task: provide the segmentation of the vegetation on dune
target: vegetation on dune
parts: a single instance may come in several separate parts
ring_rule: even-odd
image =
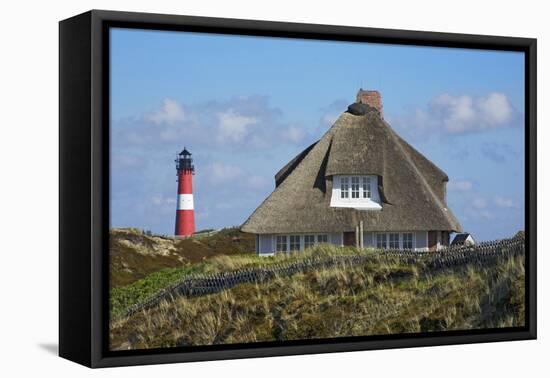
[[[199,235],[195,238],[178,239],[156,235],[153,235],[149,232],[131,228],[125,229],[112,229],[110,233],[110,284],[112,288],[120,287],[131,284],[146,277],[152,273],[171,268],[180,268],[184,265],[198,263],[213,256],[224,255],[233,255],[254,252],[254,235],[243,233],[236,228],[227,228],[207,236]]]
[[[329,255],[336,253],[369,253],[369,250],[358,251],[352,248],[335,248],[329,245],[319,245],[314,249],[300,254],[280,254],[269,257],[261,257],[252,253],[236,255],[218,255],[207,258],[197,263],[180,263],[178,267],[163,269],[148,275],[143,278],[124,286],[112,287],[110,294],[110,312],[111,318],[117,318],[124,314],[129,307],[143,301],[164,288],[182,279],[191,274],[207,274],[276,264],[282,262],[293,262],[314,254],[318,256]]]
[[[422,262],[404,264],[397,259],[352,266],[344,264],[285,277],[279,277],[261,284],[242,284],[223,292],[195,298],[180,297],[151,309],[139,312],[130,317],[116,320],[111,323],[110,342],[112,349],[130,349],[288,340],[451,330],[520,326],[525,323],[524,294],[524,258],[519,257],[503,258],[488,266],[468,265],[436,271],[428,269]],[[213,258],[196,265],[197,270],[207,272],[238,269],[244,266],[272,264],[285,259],[300,259],[303,255],[262,258],[251,256],[226,256]],[[347,248],[338,248],[325,245],[313,248],[309,253],[330,254],[349,252]],[[180,277],[191,272],[183,269],[177,272],[162,271],[158,273],[158,283],[172,275]],[[352,251],[356,253],[372,253],[372,251]],[[155,282],[152,277],[147,277],[149,284]]]

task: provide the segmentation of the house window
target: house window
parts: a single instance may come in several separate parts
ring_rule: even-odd
[[[328,243],[328,235],[324,234],[319,234],[321,235],[317,235],[317,242],[320,243]]]
[[[313,235],[304,235],[304,249],[311,248],[315,243],[315,236]]]
[[[411,233],[403,233],[402,236],[403,249],[413,249],[413,234]]]
[[[276,238],[276,251],[279,252],[287,252],[287,236],[285,235],[278,235]]]
[[[362,192],[363,198],[371,198],[371,181],[370,177],[362,177]]]
[[[386,249],[387,245],[386,236],[385,232],[380,234],[376,234],[376,245],[378,249]]]
[[[290,235],[290,239],[289,241],[290,251],[299,251],[300,249],[300,235]]]
[[[348,177],[342,177],[341,180],[341,198],[349,198],[349,181]]]
[[[351,177],[351,190],[352,198],[359,198],[359,177]]]
[[[389,248],[392,249],[399,249],[399,234],[397,233],[390,233],[389,236]]]
[[[361,210],[382,210],[382,205],[378,191],[378,176],[374,175],[335,175],[333,179],[332,193],[330,201],[330,207],[349,207]]]

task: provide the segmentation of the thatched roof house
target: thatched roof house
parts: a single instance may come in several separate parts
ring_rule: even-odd
[[[242,225],[242,231],[257,234],[257,252],[262,254],[306,248],[318,242],[328,242],[339,245],[371,246],[385,248],[436,249],[449,243],[449,233],[461,231],[461,226],[446,204],[446,184],[449,178],[446,174],[400,137],[382,118],[379,92],[359,90],[356,101],[336,121],[320,140],[308,147],[289,162],[275,176],[276,188]]]

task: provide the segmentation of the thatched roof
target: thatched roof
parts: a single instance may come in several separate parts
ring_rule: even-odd
[[[447,175],[397,135],[374,108],[361,104],[360,108],[352,105],[348,112],[343,113],[320,140],[307,148],[288,163],[276,175],[276,188],[254,212],[242,226],[242,231],[254,233],[329,232],[353,231],[362,219],[365,231],[420,231],[433,230],[462,231],[461,225],[447,207],[445,197],[445,186],[448,179]],[[380,192],[383,202],[381,211],[358,210],[351,208],[331,208],[332,176],[345,174],[366,175],[379,175]]]

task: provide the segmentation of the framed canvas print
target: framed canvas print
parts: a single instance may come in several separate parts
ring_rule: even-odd
[[[60,22],[60,356],[91,367],[144,364],[528,339],[536,338],[536,39],[455,34],[104,11],[92,11]]]

